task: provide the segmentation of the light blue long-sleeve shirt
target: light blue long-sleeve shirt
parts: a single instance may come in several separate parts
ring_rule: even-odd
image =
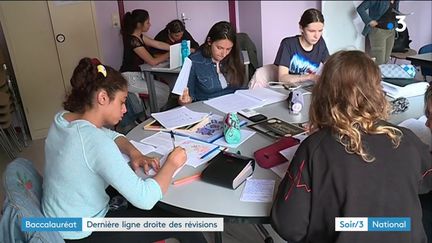
[[[58,113],[55,117],[54,122],[51,126],[45,144],[45,154],[46,160],[43,185],[42,210],[46,217],[104,217],[108,210],[109,197],[104,190],[110,185],[118,191],[130,202],[135,206],[142,209],[151,209],[162,197],[162,192],[158,183],[152,179],[144,180],[136,175],[124,160],[118,147],[114,141],[121,134],[105,128],[99,128],[85,120],[68,121],[62,117],[67,112],[63,111]],[[64,239],[79,239],[89,236],[92,232],[60,232]]]

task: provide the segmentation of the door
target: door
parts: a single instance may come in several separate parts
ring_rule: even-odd
[[[0,20],[6,41],[14,71],[17,84],[22,101],[25,114],[32,139],[38,139],[46,136],[49,127],[52,122],[55,113],[62,109],[61,106],[65,93],[65,89],[54,41],[50,17],[46,1],[10,1],[8,2],[0,2]]]
[[[100,58],[100,53],[96,33],[94,17],[94,6],[92,1],[48,1],[48,5],[56,44],[65,87],[69,90],[70,84],[70,79],[74,69],[81,58],[85,57],[96,58]]]
[[[183,17],[187,29],[193,37],[200,45],[204,43],[206,37],[211,27],[216,23],[220,21],[229,21],[229,10],[228,1],[176,1],[177,5],[177,13],[178,19],[182,20]]]

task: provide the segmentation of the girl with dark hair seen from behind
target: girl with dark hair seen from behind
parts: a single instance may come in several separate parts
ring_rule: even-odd
[[[157,34],[154,39],[160,41],[167,43],[170,45],[176,44],[177,43],[181,43],[182,40],[189,40],[190,42],[190,48],[191,53],[193,53],[198,49],[199,45],[194,39],[191,35],[186,29],[185,26],[180,20],[176,19],[177,20],[173,20],[166,25],[166,27]],[[160,50],[156,49],[152,49],[152,53],[157,54],[161,53],[165,53],[165,51]]]
[[[69,217],[90,218],[113,217],[159,217],[167,214],[156,209],[149,211],[162,197],[167,190],[175,171],[186,162],[186,154],[183,148],[177,147],[170,153],[164,165],[160,167],[158,159],[142,155],[124,136],[103,126],[114,126],[119,122],[126,111],[125,102],[127,95],[127,82],[119,72],[108,66],[93,63],[90,58],[82,58],[75,69],[70,82],[72,88],[63,104],[65,111],[57,113],[49,130],[45,145],[45,160],[43,191],[41,206],[43,212],[46,217]],[[198,233],[185,234],[177,232],[109,232],[63,231],[60,235],[68,242],[122,242],[151,242],[172,237],[178,238],[183,242],[205,242],[202,235]],[[109,208],[109,203],[110,198],[105,189],[110,185],[126,198],[131,204],[125,209],[116,211]],[[151,167],[158,173],[152,178],[142,179],[133,172],[141,167],[147,174]],[[131,168],[122,157],[122,152],[130,157]]]
[[[240,58],[240,51],[238,48],[236,38],[236,32],[229,23],[225,21],[221,21],[212,26],[206,38],[206,42],[199,47],[198,51],[186,58],[179,77],[189,77],[187,87],[179,98],[179,104],[184,105],[196,101],[206,100],[212,98],[235,92],[236,90],[241,88],[244,81],[244,68]]]
[[[310,80],[316,82],[318,78],[317,72],[321,63],[324,63],[329,54],[326,44],[322,36],[324,25],[324,18],[321,12],[316,9],[307,9],[302,15],[299,24],[301,35],[298,35],[286,38],[282,40],[274,62],[274,64],[278,66],[278,77],[279,81],[289,84],[296,84]]]
[[[286,174],[279,187],[271,212],[272,226],[285,240],[292,242],[315,242],[330,243],[361,242],[400,243],[411,242],[426,243],[426,237],[422,222],[422,212],[418,194],[432,190],[432,159],[428,148],[411,130],[393,125],[385,121],[389,114],[389,105],[381,86],[381,75],[378,67],[369,56],[360,51],[339,51],[328,58],[321,75],[312,92],[309,118],[313,133],[302,142],[295,154]],[[335,231],[335,217],[409,217],[411,226],[408,231],[398,232],[390,231],[384,233]]]
[[[169,44],[159,41],[157,41],[145,35],[151,26],[148,11],[141,9],[138,9],[128,12],[124,15],[122,32],[123,36],[123,42],[124,48],[122,65],[120,70],[128,82],[128,91],[136,94],[141,93],[148,93],[148,90],[146,82],[139,66],[144,63],[154,66],[168,60],[169,58],[169,52],[156,56],[152,56],[149,51],[151,47],[162,50],[169,51]],[[153,83],[154,81],[158,107],[163,107],[167,102],[170,91],[169,86],[162,82],[156,80],[152,80]]]

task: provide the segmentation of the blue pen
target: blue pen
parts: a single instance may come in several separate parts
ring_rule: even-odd
[[[172,130],[170,131],[172,143],[173,145],[173,149],[175,149],[175,138],[174,133]]]
[[[203,159],[215,151],[219,149],[219,146],[214,147],[216,148],[210,150],[210,151],[206,153],[202,156],[201,155],[200,159]]]

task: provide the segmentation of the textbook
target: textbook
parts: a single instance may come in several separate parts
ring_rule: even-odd
[[[386,94],[387,95],[394,98],[405,97],[411,97],[415,96],[424,95],[424,94],[426,90],[429,85],[428,83],[423,81],[411,79],[390,79],[384,78],[382,82],[381,82],[383,89],[383,90]]]
[[[243,156],[233,153],[226,152],[222,152],[208,162],[211,163],[205,168],[201,175],[202,181],[206,182],[220,186],[225,187],[232,189],[236,189],[240,185],[252,174],[254,170],[255,162],[253,158]]]

